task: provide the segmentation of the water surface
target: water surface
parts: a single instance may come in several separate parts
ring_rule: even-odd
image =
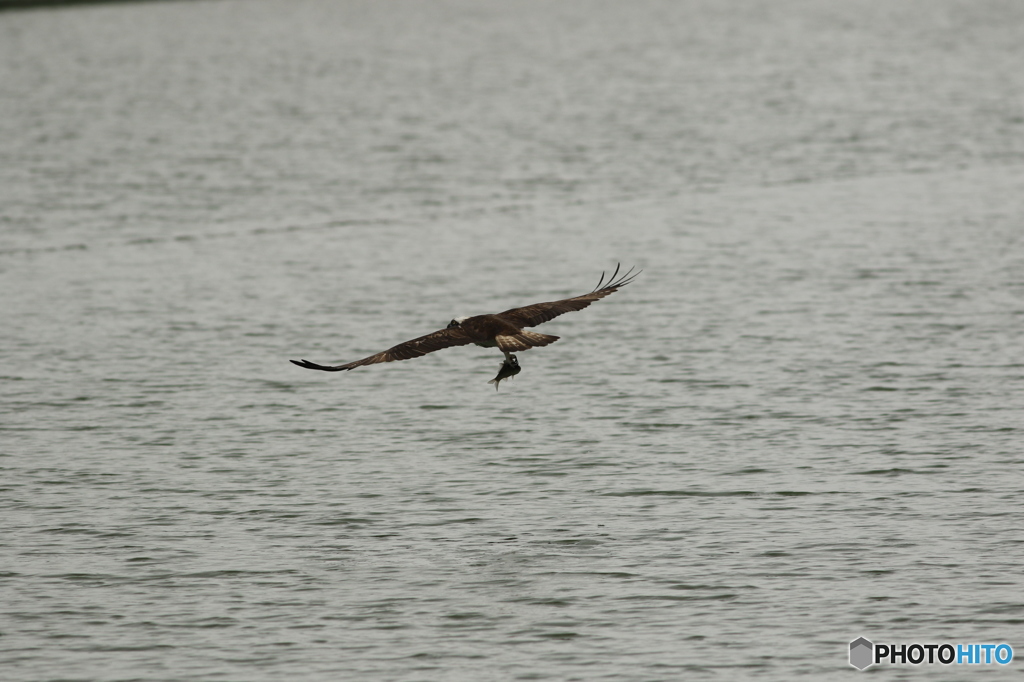
[[[0,511],[0,645],[5,679],[170,680],[791,679],[856,674],[846,663],[848,641],[1007,642],[1022,651],[1022,507],[1024,143],[1021,7],[1001,2],[504,2],[282,2],[270,0],[95,6],[0,13]],[[339,375],[304,371],[286,360],[351,361],[470,315],[584,293],[617,261],[645,268],[634,284],[587,309],[542,326],[561,341],[520,355],[523,373],[493,391],[500,353],[469,347]],[[1018,663],[972,671],[993,676],[1013,674]]]

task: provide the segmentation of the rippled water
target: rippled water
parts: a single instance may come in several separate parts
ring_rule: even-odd
[[[415,2],[266,2],[116,4],[0,13],[0,613],[0,662],[5,680],[368,680],[825,678],[848,673],[848,641],[1007,642],[1024,652],[1022,453],[1024,278],[1024,9],[1004,2]],[[469,315],[583,293],[616,261],[645,268],[635,283],[600,303],[542,326],[562,341],[521,355],[522,374],[493,391],[498,352],[467,347],[340,375],[302,371],[286,360],[350,361]],[[968,671],[997,677],[1020,671],[1017,663]]]

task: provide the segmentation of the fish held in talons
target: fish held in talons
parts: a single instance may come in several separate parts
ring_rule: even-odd
[[[521,372],[521,368],[515,355],[509,355],[508,359],[503,362],[498,373],[495,378],[489,381],[488,384],[494,384],[497,392],[501,380],[512,378],[516,375]]]

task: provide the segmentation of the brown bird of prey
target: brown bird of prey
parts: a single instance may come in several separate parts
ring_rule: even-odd
[[[551,344],[560,337],[524,330],[539,325],[565,313],[581,310],[630,283],[640,272],[633,274],[633,269],[619,277],[619,265],[612,276],[606,281],[603,272],[595,289],[588,293],[571,298],[510,309],[500,313],[455,318],[445,328],[403,343],[368,357],[341,365],[327,366],[304,360],[290,360],[296,365],[309,369],[328,371],[350,370],[362,366],[414,358],[446,348],[471,344],[488,348],[497,348],[505,354],[505,360],[499,374],[518,373],[518,361],[512,353]]]

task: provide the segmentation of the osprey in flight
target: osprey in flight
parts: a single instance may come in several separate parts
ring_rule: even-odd
[[[592,303],[609,295],[632,281],[640,272],[634,274],[632,269],[618,278],[620,267],[618,266],[606,283],[604,273],[593,291],[579,296],[552,302],[539,303],[494,314],[455,318],[443,329],[397,345],[389,349],[362,359],[340,365],[326,366],[303,360],[290,360],[296,365],[309,369],[328,371],[350,370],[362,366],[413,358],[446,348],[471,344],[488,348],[497,348],[505,354],[505,360],[498,375],[490,383],[498,383],[502,379],[518,374],[520,370],[517,358],[511,353],[551,344],[560,337],[524,330],[539,325],[565,313],[584,309]]]

